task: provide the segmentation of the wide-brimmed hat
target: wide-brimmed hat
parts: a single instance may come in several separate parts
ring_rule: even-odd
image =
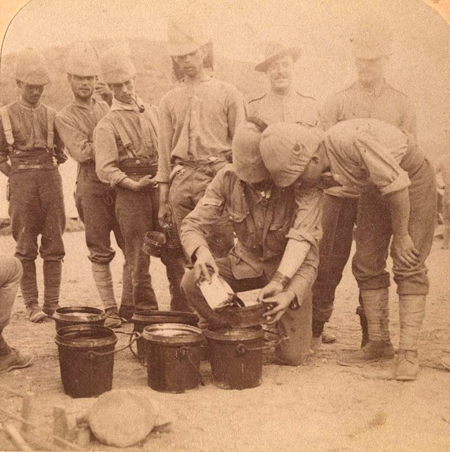
[[[200,22],[198,16],[195,16],[191,13],[182,13],[184,14],[175,15],[169,18],[168,27],[168,49],[169,55],[173,57],[178,56],[186,55],[191,53],[210,42],[210,38],[206,34],[203,26]]]
[[[353,49],[353,53],[356,58],[365,59],[375,59],[391,55],[392,33],[386,24],[378,21],[365,21],[360,23],[359,23],[350,39]]]
[[[239,125],[235,133],[232,144],[233,156],[233,163],[236,174],[242,181],[249,183],[258,183],[270,178],[270,175],[265,166],[262,159],[259,146],[262,132],[258,126],[251,122],[245,121]]]
[[[264,61],[260,63],[255,66],[255,71],[266,72],[270,65],[276,60],[284,57],[290,55],[294,58],[294,62],[298,60],[301,55],[301,49],[297,47],[287,47],[282,44],[278,42],[269,42],[266,47],[264,55],[265,55]]]
[[[66,73],[83,77],[96,76],[100,75],[100,66],[97,53],[92,45],[87,42],[80,41],[73,44],[70,48],[66,63]]]
[[[134,64],[123,47],[116,47],[109,50],[102,55],[100,61],[101,69],[104,80],[107,84],[118,84],[126,82],[131,79],[136,75],[136,69]]]
[[[17,56],[14,75],[15,79],[30,85],[39,85],[41,86],[50,83],[50,78],[47,64],[43,55],[39,50],[32,48],[25,48]]]
[[[303,173],[307,165],[323,140],[324,136],[323,132],[318,128],[305,127],[299,124],[291,123],[277,123],[270,126],[263,132],[260,142],[260,151],[264,164],[271,176],[277,186],[284,187],[292,185]]]

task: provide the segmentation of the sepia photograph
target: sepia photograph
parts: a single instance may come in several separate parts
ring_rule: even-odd
[[[0,0],[0,451],[283,452],[450,452],[450,0]]]

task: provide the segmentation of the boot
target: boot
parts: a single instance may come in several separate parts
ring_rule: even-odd
[[[56,261],[44,260],[43,266],[44,284],[44,302],[43,311],[48,315],[52,315],[59,307],[59,300],[62,271],[62,261]]]
[[[353,365],[376,361],[383,359],[393,359],[395,354],[394,349],[390,340],[389,327],[389,295],[388,288],[383,288],[379,289],[371,289],[361,290],[361,295],[363,302],[367,319],[369,340],[359,351],[353,352],[343,353],[338,362],[342,365]]]
[[[357,308],[356,313],[360,318],[360,322],[362,333],[361,349],[368,341],[369,339],[368,329],[368,325],[367,320],[364,309],[364,304],[362,296],[360,290],[359,295],[359,302],[360,306]]]
[[[119,311],[119,316],[129,322],[133,316],[135,311],[133,300],[133,294],[132,279],[130,270],[129,266],[125,260],[123,267],[122,286],[122,290],[121,305]]]
[[[29,355],[25,355],[18,352],[18,350],[11,348],[9,353],[4,356],[0,356],[0,373],[5,373],[15,369],[19,369],[24,368],[30,366],[35,356]]]
[[[122,323],[122,319],[119,314],[117,308],[109,308],[104,310],[107,316],[105,321],[104,326],[110,328],[118,328],[120,327]]]
[[[21,261],[23,270],[23,275],[20,284],[22,294],[29,319],[32,323],[39,323],[43,321],[46,316],[42,311],[38,303],[38,291],[36,273],[36,266],[34,260],[27,260],[25,259]]]
[[[402,381],[415,380],[419,371],[418,346],[418,340],[425,313],[426,295],[399,295],[400,307],[399,305],[400,319],[400,337],[398,357],[395,374],[396,379]]]

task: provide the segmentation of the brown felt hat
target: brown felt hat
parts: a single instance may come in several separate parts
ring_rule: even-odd
[[[280,43],[276,42],[269,42],[265,50],[265,57],[264,61],[260,63],[255,66],[255,70],[261,72],[266,72],[270,65],[275,61],[280,58],[290,55],[292,56],[295,62],[300,58],[301,54],[301,49],[297,47],[287,47]]]

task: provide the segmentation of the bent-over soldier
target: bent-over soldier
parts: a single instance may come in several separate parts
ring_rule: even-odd
[[[15,77],[20,94],[20,99],[0,109],[0,169],[9,179],[10,201],[9,209],[12,225],[12,234],[17,244],[15,256],[21,261],[23,269],[21,289],[29,319],[33,322],[41,322],[47,314],[51,315],[59,306],[59,300],[63,259],[65,252],[62,237],[65,227],[65,215],[62,182],[57,166],[68,158],[63,151],[64,146],[54,126],[56,111],[40,102],[44,87],[51,81],[43,55],[38,50],[29,48],[18,54],[15,70]],[[39,305],[35,262],[38,252],[44,261],[43,265],[44,297],[43,310]],[[42,240],[38,247],[38,235]]]

